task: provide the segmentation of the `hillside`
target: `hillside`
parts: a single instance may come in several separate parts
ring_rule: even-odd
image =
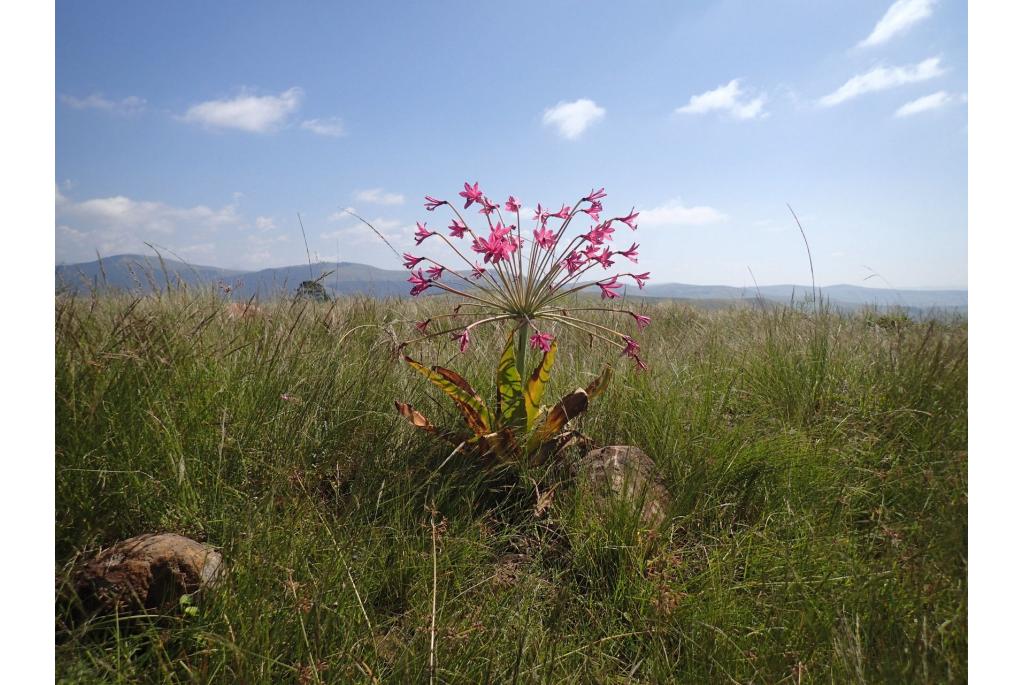
[[[320,263],[247,271],[192,265],[178,261],[139,255],[120,255],[96,261],[57,266],[55,270],[56,289],[87,290],[102,284],[115,289],[148,291],[155,287],[163,288],[183,283],[191,287],[223,283],[231,286],[235,297],[247,299],[254,296],[262,299],[293,292],[300,282],[328,274],[322,281],[328,292],[338,295],[361,294],[383,297],[408,295],[407,272],[403,270],[389,270],[352,262]],[[840,284],[818,288],[820,292],[834,307],[847,310],[867,306],[904,308],[912,312],[923,313],[934,309],[958,312],[967,312],[968,294],[965,290],[893,289]],[[629,296],[704,301],[720,305],[743,302],[753,303],[760,299],[780,303],[802,302],[811,298],[812,290],[809,286],[788,284],[763,286],[758,289],[719,285],[700,285],[673,283],[652,283],[642,291],[629,287]]]

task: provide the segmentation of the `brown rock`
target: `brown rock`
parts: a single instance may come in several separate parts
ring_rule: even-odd
[[[608,446],[589,451],[575,467],[579,485],[588,489],[595,499],[599,509],[604,508],[618,498],[625,498],[639,509],[640,520],[646,527],[657,528],[667,519],[670,499],[667,489],[662,485],[654,462],[639,448],[632,446]]]
[[[151,609],[159,609],[175,602],[182,596],[213,585],[218,579],[222,563],[222,555],[211,547],[179,535],[165,534],[145,534],[122,541],[101,552],[81,569],[76,577],[76,589],[87,609],[101,611]]]

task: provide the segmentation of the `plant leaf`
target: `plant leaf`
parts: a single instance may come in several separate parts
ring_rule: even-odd
[[[411,404],[400,402],[395,400],[394,404],[398,413],[409,421],[412,425],[416,427],[432,433],[437,433],[438,429],[421,413],[415,410]]]
[[[606,364],[599,376],[590,383],[585,390],[589,400],[593,400],[602,394],[609,385],[613,372],[613,368]]]
[[[522,380],[517,365],[515,340],[518,328],[513,328],[510,333],[509,338],[498,364],[496,376],[496,383],[497,401],[496,416],[504,424],[514,424],[517,418],[521,419],[526,413],[523,406]]]
[[[498,431],[480,436],[482,440],[488,447],[487,453],[495,455],[500,461],[507,461],[514,457],[517,444],[514,434],[509,428],[503,428]]]
[[[582,413],[586,410],[589,402],[587,393],[583,388],[579,388],[565,396],[547,413],[543,425],[532,435],[528,444],[528,449],[532,451],[557,434],[568,421]]]
[[[480,435],[490,431],[490,414],[482,399],[476,394],[466,380],[453,371],[438,366],[428,368],[419,362],[409,357],[405,357],[405,361],[413,368],[448,395],[455,403],[462,414],[466,422],[475,434]]]
[[[452,433],[438,429],[430,420],[421,413],[415,410],[411,404],[401,402],[396,400],[394,403],[397,411],[402,416],[413,426],[431,434],[454,444],[458,444],[460,442]]]
[[[557,349],[557,342],[553,341],[549,349],[544,354],[541,361],[528,380],[523,394],[524,400],[527,426],[533,426],[539,414],[539,409],[545,387],[549,380]]]

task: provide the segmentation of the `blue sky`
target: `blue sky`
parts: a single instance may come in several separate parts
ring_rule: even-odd
[[[338,209],[352,207],[406,248],[416,219],[441,228],[443,218],[422,209],[423,194],[455,199],[464,181],[476,181],[495,200],[514,194],[530,205],[560,206],[604,185],[609,217],[639,208],[641,265],[659,282],[749,285],[810,282],[804,246],[785,205],[791,203],[807,229],[819,283],[965,288],[967,280],[967,8],[953,0],[716,2],[548,2],[508,3],[100,3],[58,2],[56,32],[56,261],[69,263],[161,245],[191,262],[248,269],[302,263],[307,259],[295,213],[301,211],[312,251],[321,257],[401,268],[391,252]]]

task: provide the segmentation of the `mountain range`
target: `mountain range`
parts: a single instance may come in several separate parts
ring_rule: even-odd
[[[140,255],[119,255],[89,262],[55,266],[55,284],[58,291],[84,292],[101,286],[118,289],[144,292],[182,284],[193,287],[229,286],[234,297],[264,299],[294,292],[302,281],[319,279],[329,295],[363,294],[378,297],[403,297],[409,295],[406,270],[387,270],[353,262],[318,263],[248,271],[193,265],[179,261]],[[854,309],[865,306],[896,307],[919,312],[934,310],[967,312],[968,290],[949,289],[945,290],[876,288],[842,284],[819,287],[818,292],[834,306],[843,309]],[[753,302],[761,299],[774,302],[802,302],[811,297],[812,288],[804,285],[770,285],[757,288],[716,285],[697,285],[674,283],[650,283],[641,291],[632,287],[627,294],[634,297],[680,299],[711,303]]]

